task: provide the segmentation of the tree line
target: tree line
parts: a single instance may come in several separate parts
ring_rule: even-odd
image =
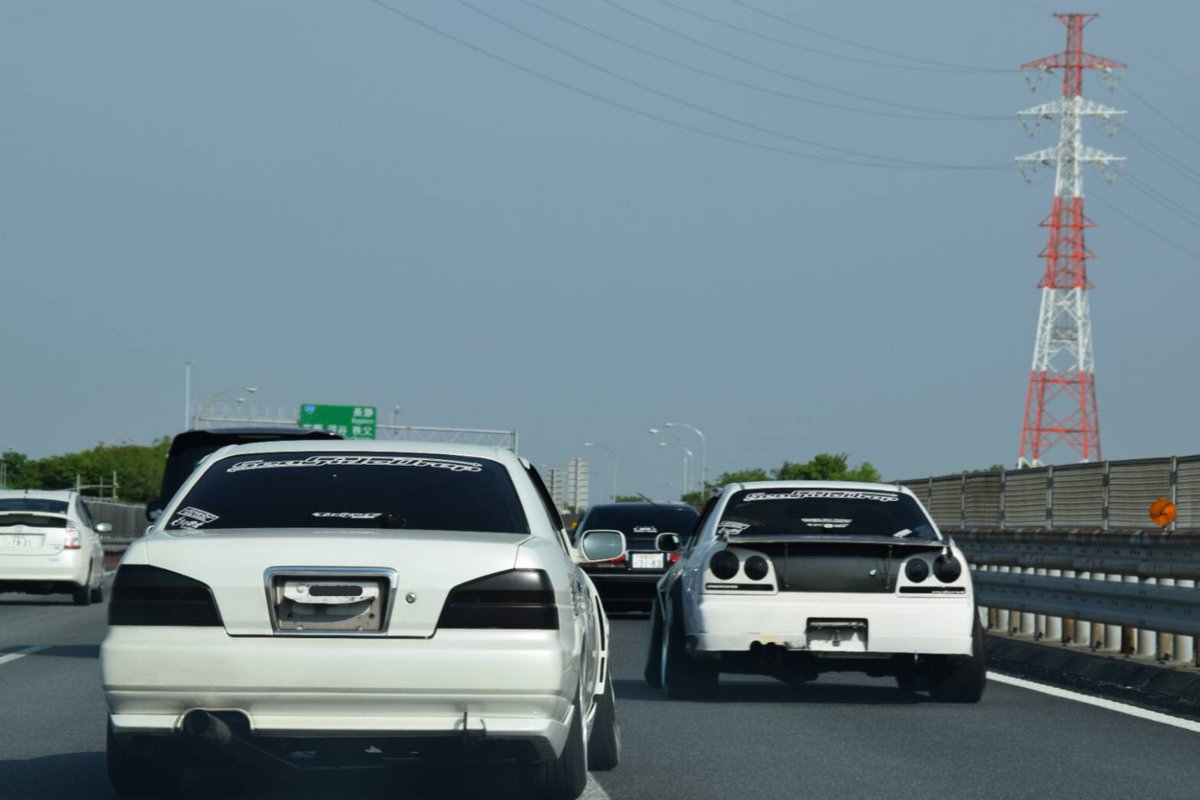
[[[7,488],[56,490],[74,488],[78,482],[86,486],[111,485],[114,471],[117,477],[116,497],[120,500],[133,503],[144,503],[156,498],[160,489],[170,438],[161,437],[148,446],[125,443],[112,445],[101,443],[88,450],[34,459],[18,451],[8,451],[2,454]],[[99,495],[99,489],[87,489],[84,494],[90,496]],[[112,489],[105,489],[104,496],[112,496]]]

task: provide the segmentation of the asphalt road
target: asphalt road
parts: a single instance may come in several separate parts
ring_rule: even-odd
[[[993,682],[980,705],[939,705],[918,694],[899,692],[890,681],[851,675],[826,678],[798,690],[757,678],[723,678],[717,698],[706,702],[669,702],[640,681],[647,622],[642,618],[614,619],[614,664],[624,751],[618,770],[593,776],[586,798],[829,798],[964,797],[1016,799],[1056,796],[1100,798],[1193,798],[1200,781],[1200,734],[1019,688]],[[104,607],[75,608],[66,600],[0,596],[0,798],[40,800],[112,798],[104,767],[104,702],[99,687],[98,646],[103,635]],[[466,765],[452,774],[405,771],[340,772],[281,781],[227,772],[202,772],[189,776],[183,795],[191,799],[229,796],[335,800],[357,797],[513,797],[501,775]],[[45,647],[12,659],[19,650]]]

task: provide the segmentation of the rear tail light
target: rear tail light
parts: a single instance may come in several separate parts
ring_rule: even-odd
[[[553,586],[547,574],[541,570],[517,569],[491,575],[458,586],[451,590],[438,622],[438,628],[463,629],[558,629],[558,612]]]
[[[65,529],[65,541],[63,548],[69,550],[76,550],[82,548],[82,541],[78,527],[72,522],[68,522]]]
[[[109,625],[199,626],[222,626],[222,621],[210,588],[205,584],[183,575],[156,567],[144,565],[126,565],[119,568],[114,579],[108,611]]]
[[[769,574],[769,565],[766,559],[761,556],[755,555],[747,559],[743,568],[748,579],[756,581],[764,579]]]
[[[945,554],[940,556],[935,560],[934,567],[934,573],[941,582],[946,583],[950,583],[955,581],[961,576],[962,570],[962,564],[952,555]]]
[[[928,562],[924,559],[919,557],[909,558],[904,567],[905,573],[908,580],[913,583],[920,583],[926,579],[930,573]]]
[[[673,565],[679,561],[681,553],[677,551],[675,552],[667,553],[667,563]]]
[[[740,568],[740,561],[737,555],[727,550],[721,550],[714,554],[711,559],[709,566],[713,575],[720,580],[729,580],[733,578],[737,575]]]

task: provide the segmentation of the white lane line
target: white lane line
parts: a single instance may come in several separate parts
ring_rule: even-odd
[[[35,646],[31,646],[0,656],[0,666],[12,662],[29,655],[48,649],[49,645],[39,645]]]
[[[611,798],[599,784],[591,774],[589,774],[587,784],[582,795],[580,796],[580,800],[611,800]]]
[[[988,679],[1018,687],[1066,699],[1190,731],[1200,733],[1200,722],[1176,717],[1128,704],[1084,694],[989,671],[987,675]]]

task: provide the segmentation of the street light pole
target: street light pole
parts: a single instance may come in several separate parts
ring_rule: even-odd
[[[685,428],[693,432],[700,438],[701,444],[701,452],[700,489],[703,494],[707,484],[706,442],[706,436],[701,430],[694,426],[684,423],[670,422],[666,422],[664,428],[680,427]]]
[[[618,458],[615,450],[611,447],[602,443],[594,442],[585,442],[584,447],[597,447],[605,450],[609,452],[612,458],[613,466],[611,501],[615,503],[617,499]]]
[[[674,444],[680,447],[683,452],[683,464],[682,487],[681,498],[688,493],[689,478],[689,461],[694,455],[692,451],[681,443],[677,441],[667,442],[669,441],[660,441],[658,446],[663,447]]]
[[[224,394],[237,391],[245,391],[249,393],[255,393],[258,387],[246,386],[244,387],[233,387],[221,390],[211,395],[203,402],[198,407],[192,422],[192,428],[196,428],[204,413],[213,402],[219,397]]]

